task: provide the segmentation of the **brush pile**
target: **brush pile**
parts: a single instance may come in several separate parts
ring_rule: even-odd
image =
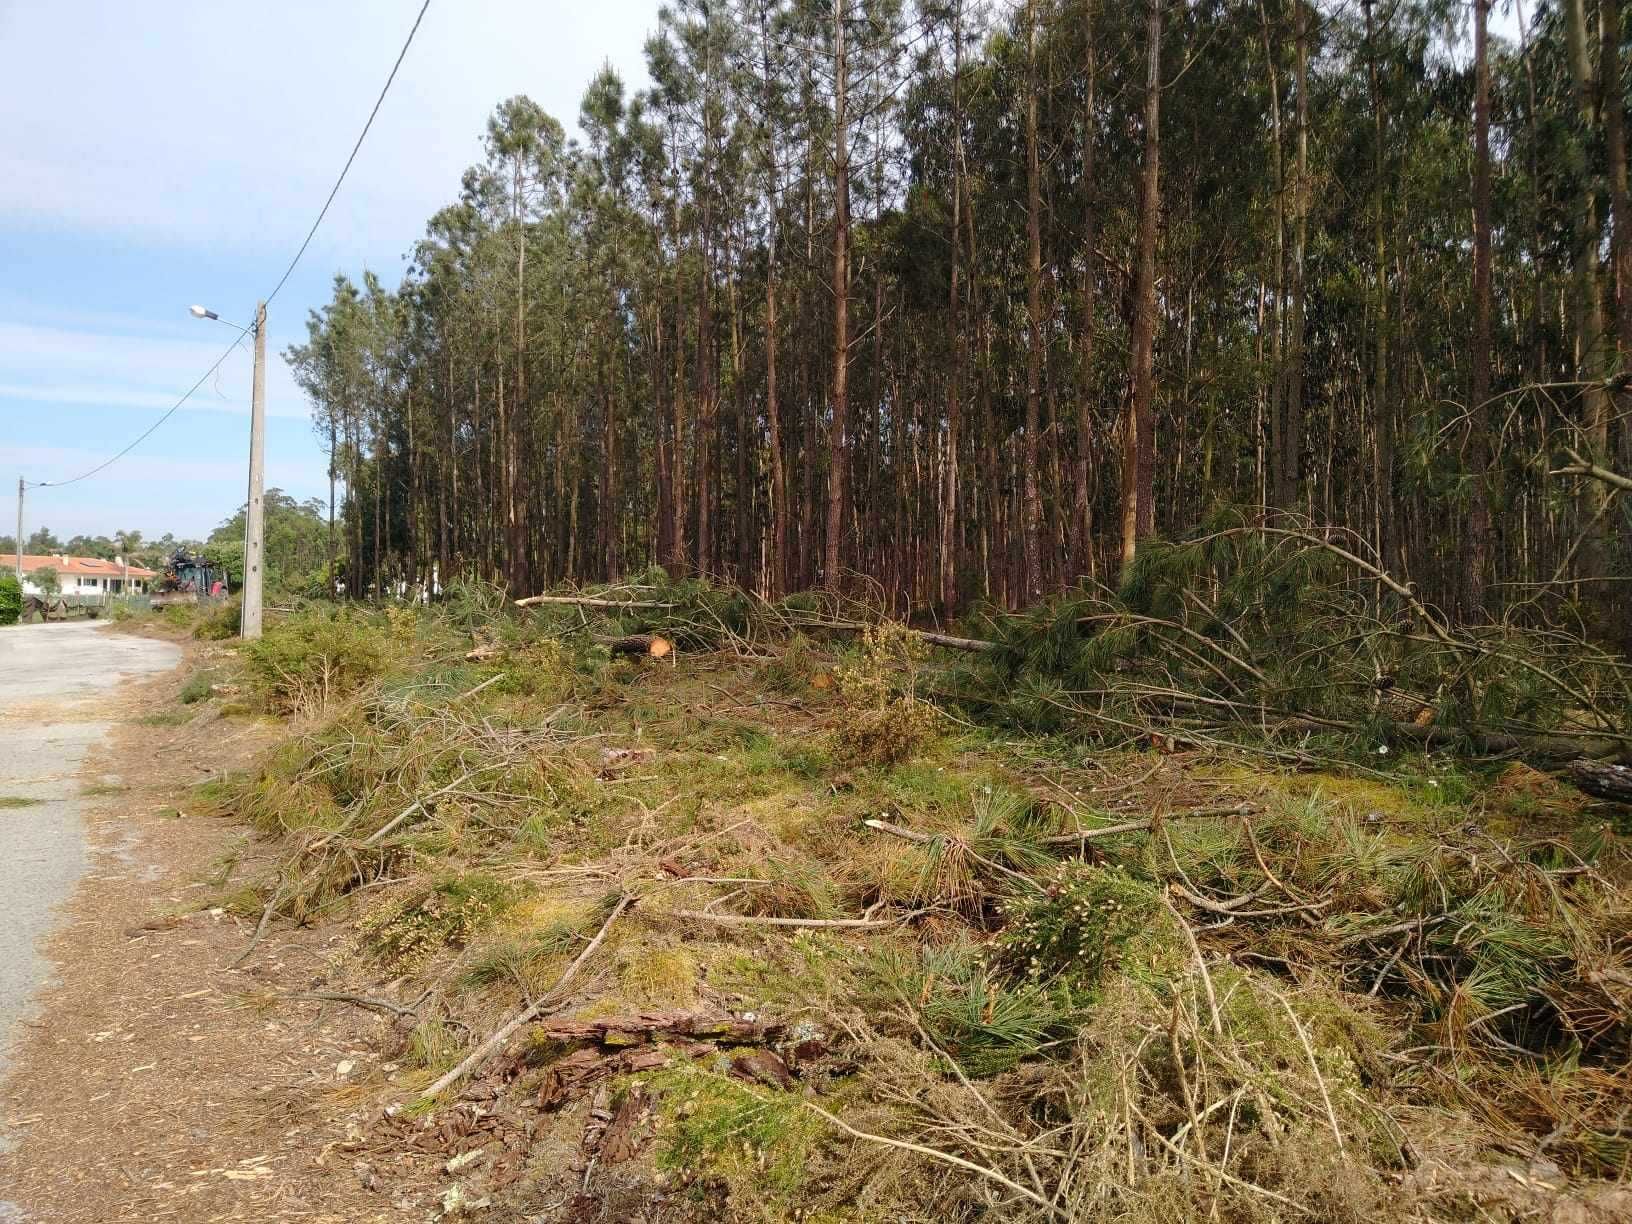
[[[280,865],[253,893],[262,923],[347,920],[350,932],[314,997],[367,1000],[395,1019],[390,1055],[406,1069],[374,1086],[401,1128],[423,1113],[529,1138],[462,1187],[543,1219],[714,1218],[1403,1220],[1617,1218],[1632,1174],[1632,859],[1608,812],[1526,765],[1489,766],[1454,751],[1626,742],[1625,664],[1548,628],[1454,630],[1386,579],[1308,533],[1222,529],[1206,540],[1149,552],[1119,593],[1081,591],[1027,617],[982,614],[957,638],[883,624],[854,602],[804,597],[774,605],[653,576],[638,585],[551,597],[518,616],[494,593],[471,588],[434,613],[353,614],[341,630],[322,608],[277,623],[247,672],[266,704],[299,714],[295,735],[222,802],[281,841]],[[663,658],[611,646],[643,633],[678,645]],[[429,1177],[460,1153],[425,1150]]]

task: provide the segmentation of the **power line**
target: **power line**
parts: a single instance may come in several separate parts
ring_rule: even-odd
[[[431,0],[425,0],[364,125],[336,181],[303,241],[273,289],[263,300],[266,305],[276,298],[303,256],[335,199],[390,89],[429,7]],[[240,337],[232,343],[182,396],[140,435],[119,452],[95,467],[74,477],[57,481],[27,482],[28,487],[61,487],[76,483],[97,474],[121,459],[153,433],[181,408],[202,385],[217,371],[239,342]]]
[[[334,200],[379,111],[430,4],[430,0],[425,0],[367,120],[328,197],[298,250],[276,285],[264,301],[269,304],[279,293],[303,255]]]
[[[230,344],[204,373],[173,405],[141,434],[122,450],[100,464],[74,477],[57,481],[26,482],[28,487],[62,487],[76,483],[97,474],[121,459],[153,433],[190,399],[195,392],[215,373],[240,342],[240,336]]]

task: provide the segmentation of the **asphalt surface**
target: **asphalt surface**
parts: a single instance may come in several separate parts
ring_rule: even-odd
[[[113,632],[104,623],[79,621],[0,628],[0,1078],[6,1073],[16,1026],[28,1015],[37,992],[50,976],[50,965],[41,954],[56,918],[52,910],[69,896],[86,867],[83,819],[86,786],[117,781],[114,776],[82,777],[81,772],[87,751],[105,736],[114,719],[127,716],[119,707],[123,680],[170,669],[180,661],[180,648],[170,643]]]

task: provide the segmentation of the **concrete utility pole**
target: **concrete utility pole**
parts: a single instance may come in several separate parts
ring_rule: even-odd
[[[262,301],[257,307],[254,329],[254,359],[248,495],[246,509],[244,564],[241,615],[241,636],[246,639],[259,639],[262,634],[264,505],[263,501],[264,461],[266,306]]]
[[[23,550],[24,484],[23,477],[18,478],[18,496],[17,519],[15,547],[16,552],[15,561],[15,573],[20,588],[23,578]]]

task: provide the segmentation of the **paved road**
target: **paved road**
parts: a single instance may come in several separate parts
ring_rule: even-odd
[[[15,1025],[27,1012],[51,968],[39,953],[54,921],[53,908],[69,896],[86,865],[82,818],[84,780],[79,775],[85,753],[103,737],[119,713],[120,683],[130,677],[168,670],[178,663],[181,651],[173,644],[109,631],[107,624],[78,621],[0,628],[0,1078],[5,1074]]]

